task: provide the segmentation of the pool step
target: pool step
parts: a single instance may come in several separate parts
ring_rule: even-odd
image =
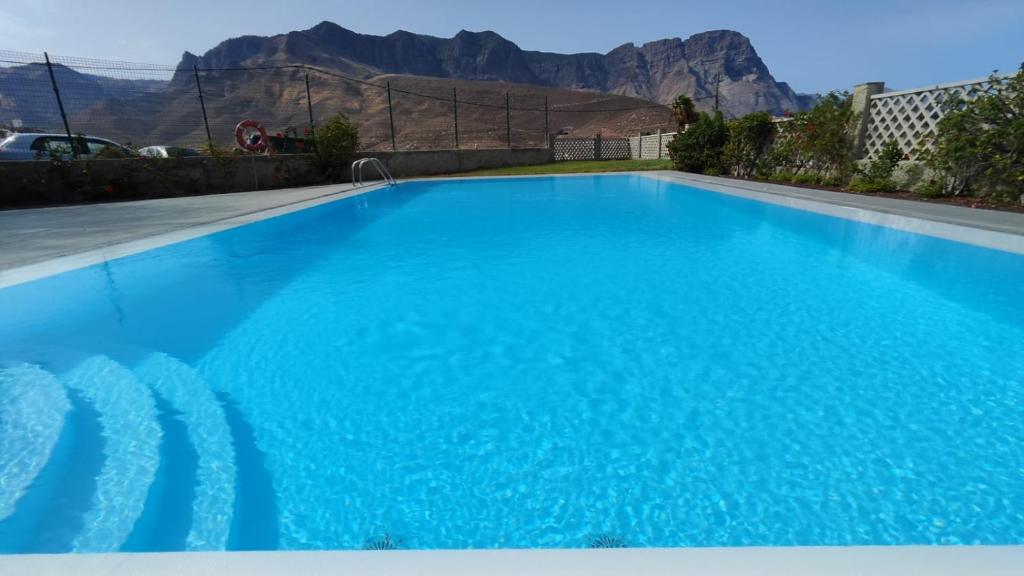
[[[91,508],[84,516],[82,529],[71,544],[75,552],[114,552],[122,546],[143,510],[149,488],[153,482],[159,462],[159,449],[162,435],[156,405],[150,389],[140,381],[131,370],[105,356],[93,356],[83,361],[61,378],[64,385],[76,391],[98,412],[105,442],[104,449],[105,461],[97,480]]]
[[[0,365],[0,522],[12,514],[19,500],[25,493],[48,461],[60,435],[70,404],[65,390],[56,377],[38,366],[23,363]]]
[[[186,542],[187,550],[222,550],[226,548],[231,527],[235,502],[236,465],[232,438],[223,407],[213,392],[193,368],[181,361],[164,353],[153,353],[146,357],[135,369],[136,378],[158,394],[179,414],[179,418],[186,425],[188,437],[198,456],[195,493],[193,502],[192,523]]]

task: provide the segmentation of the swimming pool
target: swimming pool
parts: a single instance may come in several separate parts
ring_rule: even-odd
[[[612,176],[411,182],[0,290],[0,552],[408,548],[485,548],[1024,543],[1024,257],[693,188],[648,176]]]

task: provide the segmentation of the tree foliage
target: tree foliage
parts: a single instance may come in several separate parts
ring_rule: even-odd
[[[671,105],[672,113],[678,125],[679,130],[684,130],[687,125],[693,123],[697,118],[697,112],[693,101],[688,95],[678,95]]]
[[[317,163],[329,179],[338,179],[343,177],[344,171],[353,154],[358,150],[360,143],[358,128],[344,115],[339,113],[329,119],[322,125],[317,127],[314,151]]]
[[[991,90],[971,98],[961,98],[947,102],[947,112],[939,122],[931,150],[924,154],[924,160],[939,176],[937,182],[931,185],[938,193],[955,195],[968,194],[990,194],[1015,198],[1024,195],[1024,63],[1018,73],[1008,79],[1002,79],[994,75],[990,79]]]
[[[723,151],[729,139],[729,130],[721,113],[717,111],[713,117],[701,111],[685,132],[678,132],[667,146],[675,168],[682,171],[708,174],[720,174],[723,169]]]
[[[770,172],[770,168],[764,162],[775,140],[777,130],[772,116],[767,112],[756,112],[728,122],[729,138],[724,150],[724,160],[731,173],[736,176],[746,178],[756,174],[765,175]]]
[[[883,145],[876,155],[875,159],[871,160],[863,169],[858,171],[858,176],[850,183],[849,188],[854,191],[861,192],[889,192],[897,190],[897,184],[892,180],[896,169],[905,156],[897,140],[890,140]]]
[[[790,120],[781,124],[781,133],[774,148],[772,161],[780,170],[796,175],[806,172],[813,172],[826,179],[844,182],[853,174],[855,164],[853,154],[854,124],[856,117],[852,110],[852,99],[848,93],[832,92],[822,97],[813,109],[793,115]]]

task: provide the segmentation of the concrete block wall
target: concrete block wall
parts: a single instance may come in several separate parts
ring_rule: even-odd
[[[382,161],[394,177],[398,178],[459,173],[480,169],[548,163],[554,160],[552,149],[546,148],[529,148],[524,149],[455,150],[382,152],[362,153],[360,157],[377,157]],[[366,167],[363,175],[368,179],[373,172],[372,168]]]
[[[668,145],[677,132],[666,133],[636,136],[629,138],[632,159],[656,159],[661,158],[665,159],[669,158]]]
[[[593,138],[555,138],[553,148],[554,160],[565,161],[600,160],[616,160],[629,159],[631,155],[631,149],[627,138],[603,138],[598,136]]]

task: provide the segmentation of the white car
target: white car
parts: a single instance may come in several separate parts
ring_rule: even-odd
[[[149,146],[138,149],[139,154],[146,157],[159,158],[193,157],[202,155],[197,150],[183,147],[158,145],[159,146]]]
[[[75,136],[69,139],[67,135],[34,133],[12,133],[0,142],[0,161],[25,161],[62,159],[69,160],[74,158],[74,148],[77,148],[77,159],[114,158],[137,158],[139,153],[112,141],[100,138],[84,136]]]

